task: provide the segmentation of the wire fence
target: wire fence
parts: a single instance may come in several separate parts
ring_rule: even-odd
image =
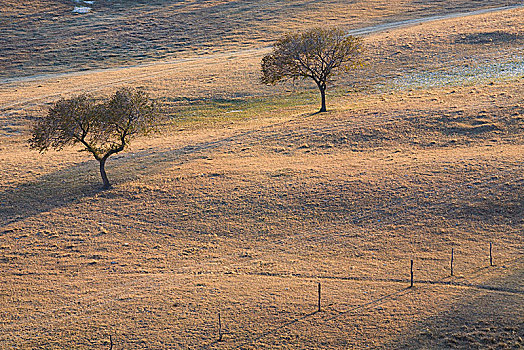
[[[256,277],[279,278],[293,278],[307,282],[303,284],[307,289],[300,288],[300,293],[312,295],[316,294],[315,303],[300,304],[304,312],[291,317],[289,312],[282,318],[282,322],[278,322],[278,313],[270,321],[275,324],[264,329],[262,325],[258,325],[255,332],[248,337],[244,331],[241,335],[236,333],[227,325],[239,321],[232,319],[228,319],[227,311],[217,308],[215,315],[208,312],[206,317],[212,317],[207,322],[209,334],[207,344],[202,344],[200,348],[205,349],[225,346],[237,349],[252,346],[257,342],[272,335],[276,335],[284,329],[290,329],[302,322],[321,315],[323,321],[331,321],[343,316],[362,317],[362,311],[377,308],[386,303],[412,293],[422,293],[435,286],[444,286],[454,288],[471,289],[489,293],[508,293],[524,296],[524,290],[505,285],[499,286],[475,282],[479,276],[489,279],[496,277],[496,273],[502,271],[492,267],[504,266],[512,271],[522,267],[524,257],[518,250],[510,255],[506,254],[504,261],[493,254],[495,247],[498,252],[502,249],[489,243],[485,248],[486,255],[480,261],[469,268],[464,264],[460,265],[460,269],[454,268],[452,259],[461,258],[455,251],[449,257],[449,273],[443,274],[434,279],[420,277],[422,271],[416,267],[420,259],[405,260],[404,271],[400,271],[407,278],[394,278],[366,276],[342,276],[300,273],[292,273],[245,272],[245,275]],[[344,304],[338,304],[325,297],[334,286],[327,281],[343,282],[348,281],[378,283],[388,283],[382,296],[351,306]],[[94,309],[113,308],[113,300],[110,294],[118,295],[120,291],[128,287],[132,289],[136,287],[136,280],[129,283],[95,293],[87,298],[79,298],[70,305],[63,305],[32,316],[26,315],[27,318],[41,318],[40,322],[44,323],[45,318],[57,313],[61,313],[80,301],[92,310],[84,310],[93,318],[97,317]],[[108,328],[106,345],[108,349],[124,348],[128,347],[127,341]],[[59,321],[66,325],[82,315],[72,313]],[[153,291],[157,286],[153,283],[148,287]],[[456,272],[460,273],[460,278],[453,276]],[[416,288],[424,285],[426,289]],[[316,281],[315,285],[308,281]],[[398,288],[389,286],[395,284]],[[98,338],[104,335],[99,333]]]
[[[450,256],[450,274],[446,275],[434,280],[422,279],[417,279],[414,273],[414,266],[416,261],[410,260],[410,279],[388,278],[378,278],[351,276],[347,277],[297,274],[292,274],[293,277],[307,279],[326,280],[387,282],[406,285],[404,288],[398,289],[380,297],[364,303],[345,309],[338,309],[336,305],[332,304],[323,305],[322,300],[322,283],[319,281],[317,286],[312,285],[311,288],[312,293],[316,288],[318,295],[316,309],[312,309],[310,313],[292,319],[252,337],[250,340],[241,342],[232,348],[239,349],[251,345],[256,342],[283,329],[291,327],[297,323],[312,317],[317,314],[321,313],[325,314],[324,321],[333,320],[345,314],[356,313],[361,310],[377,307],[394,298],[400,297],[414,290],[414,286],[423,285],[429,286],[438,285],[461,288],[474,289],[485,292],[506,293],[516,294],[524,296],[524,291],[516,288],[499,287],[469,282],[454,280],[453,275],[453,264],[455,256],[453,251]],[[489,267],[503,265],[508,268],[522,265],[523,256],[499,261],[498,265],[494,265],[493,248],[491,241],[489,247],[489,258],[483,266],[477,266],[460,272],[463,278],[481,272],[488,272],[495,271]],[[223,329],[224,318],[222,317],[220,322],[217,340],[201,347],[206,350],[224,340],[224,334],[234,336]],[[278,274],[269,274],[265,273],[264,276],[285,277],[290,275]]]

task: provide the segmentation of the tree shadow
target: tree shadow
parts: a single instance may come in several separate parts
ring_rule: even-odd
[[[73,204],[84,198],[93,197],[102,193],[116,193],[115,187],[104,191],[101,181],[98,162],[92,158],[80,163],[51,172],[32,181],[26,182],[0,192],[0,228],[4,227],[36,215]],[[116,185],[131,181],[146,173],[160,172],[159,166],[172,161],[177,157],[167,157],[167,153],[180,154],[179,150],[155,154],[150,150],[129,154],[124,154],[108,159],[108,175],[112,184]],[[140,164],[147,160],[148,168]],[[185,149],[186,153],[190,153],[190,149]]]
[[[0,212],[0,228],[5,227],[11,224],[25,219],[29,217],[61,207],[69,205],[83,197],[88,197],[93,196],[103,190],[99,179],[95,179],[96,172],[95,161],[91,161],[87,161],[46,174],[32,181],[19,184],[14,188],[10,188],[0,192],[0,201],[1,205]]]
[[[93,197],[99,194],[104,193],[115,195],[118,191],[114,188],[104,191],[100,177],[98,161],[90,159],[80,163],[51,172],[32,181],[26,182],[0,192],[0,229],[33,216],[59,208],[68,206],[79,201],[83,198]],[[113,156],[108,159],[107,173],[112,184],[116,185],[132,181],[144,175],[152,175],[160,173],[167,167],[175,162],[181,164],[205,156],[209,152],[236,142],[243,137],[259,131],[251,130],[227,137],[194,144],[171,150],[146,149],[135,152],[128,152]]]

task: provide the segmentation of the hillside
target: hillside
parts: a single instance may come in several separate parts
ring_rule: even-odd
[[[73,8],[83,3],[70,0],[25,0],[19,1],[5,0],[0,9],[0,25],[2,53],[0,57],[0,79],[68,71],[80,71],[85,69],[115,67],[140,63],[268,45],[284,32],[317,25],[339,25],[351,29],[381,23],[451,12],[521,3],[517,1],[488,0],[481,3],[462,0],[418,1],[388,1],[382,0],[345,2],[340,0],[246,1],[225,0],[221,1],[172,1],[98,0],[91,4],[92,12],[82,15],[72,13]]]
[[[369,60],[363,70],[338,82],[328,92],[328,113],[317,115],[318,93],[307,82],[266,88],[257,83],[259,63],[268,41],[281,31],[311,24],[333,5],[333,19],[355,27],[439,12],[438,5],[459,11],[477,2],[394,2],[399,8],[381,1],[355,2],[345,8],[337,1],[321,2],[220,2],[221,12],[239,7],[256,17],[260,6],[296,6],[296,12],[279,12],[274,21],[253,21],[253,31],[205,55],[155,61],[148,65],[72,74],[74,54],[49,71],[67,74],[37,79],[11,80],[0,85],[0,204],[0,349],[110,348],[110,335],[114,349],[343,349],[349,348],[402,349],[511,349],[523,347],[524,329],[524,189],[524,122],[522,40],[523,8],[425,23],[365,35]],[[108,162],[107,169],[115,188],[101,192],[96,161],[72,148],[41,155],[27,148],[28,126],[57,96],[89,91],[100,95],[123,85],[143,86],[159,101],[170,120],[160,134],[139,141]],[[171,2],[166,22],[182,8],[198,17],[217,8],[204,6],[215,2]],[[130,29],[136,28],[134,13],[158,12],[164,2],[119,2],[129,10]],[[91,19],[95,23],[103,13],[119,22],[123,15],[104,1],[96,1]],[[52,11],[70,11],[68,2],[40,2],[30,2]],[[362,16],[344,19],[343,13],[360,7]],[[322,311],[317,312],[317,283],[322,286]],[[451,248],[455,253],[454,277],[449,272]],[[414,260],[414,288],[410,288],[410,260]],[[218,312],[222,320],[223,340],[218,342]],[[493,244],[493,267],[489,262],[489,243]],[[311,22],[293,22],[305,13]],[[204,40],[216,41],[211,30]],[[111,66],[102,59],[100,67]]]

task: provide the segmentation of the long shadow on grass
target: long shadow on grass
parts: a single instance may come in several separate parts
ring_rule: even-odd
[[[422,320],[405,330],[404,335],[383,347],[387,349],[500,349],[521,349],[524,345],[524,319],[521,315],[524,313],[523,292],[514,294],[502,293],[491,293],[474,289],[468,289],[463,295],[451,308]],[[499,286],[498,290],[519,290],[523,289],[524,270],[521,266],[508,275],[490,280],[489,283]]]
[[[81,163],[55,171],[40,177],[33,181],[23,183],[14,188],[8,189],[0,192],[0,228],[36,215],[58,208],[68,206],[84,198],[95,196],[103,192],[110,196],[115,190],[102,191],[101,181],[98,170],[98,163],[94,160],[87,160]],[[208,152],[228,145],[257,131],[253,130],[241,133],[225,138],[186,146],[178,149],[158,151],[154,149],[148,149],[136,152],[130,152],[115,156],[108,160],[107,170],[110,181],[114,184],[124,183],[135,179],[140,176],[160,173],[167,166],[176,162],[179,164],[203,157]]]
[[[93,162],[86,161],[70,167],[64,168],[40,177],[34,181],[23,183],[13,188],[8,189],[0,193],[0,227],[4,227],[10,224],[43,212],[49,211],[59,207],[66,206],[83,197],[92,196],[100,192],[101,187],[95,180],[93,175],[96,175],[96,168]]]
[[[245,342],[233,348],[235,349],[240,349],[248,346],[270,335],[275,334],[284,329],[292,326],[299,322],[319,314],[324,320],[328,320],[336,318],[343,314],[351,313],[381,304],[383,302],[394,297],[402,295],[408,292],[410,288],[406,288],[387,294],[382,297],[360,305],[358,305],[350,309],[344,311],[340,311],[330,308],[325,311],[320,312],[318,311],[312,312],[284,323],[262,333],[252,338],[247,342]],[[208,348],[217,343],[216,341],[202,348],[204,349]]]
[[[97,162],[93,159],[49,173],[33,181],[21,184],[14,188],[0,192],[0,228],[38,214],[69,205],[83,198],[94,196],[101,193],[102,189]],[[108,160],[107,170],[110,181],[115,184],[131,181],[142,175],[150,175],[160,173],[168,165],[176,162],[180,164],[205,156],[207,152],[226,147],[256,133],[263,133],[275,127],[286,123],[282,122],[259,129],[240,132],[228,137],[190,145],[176,149],[158,151],[154,149],[147,149],[136,152],[129,152],[114,156]],[[110,190],[105,193],[110,193],[115,190]],[[303,117],[312,116],[307,114]]]
[[[62,207],[68,206],[84,198],[91,197],[104,193],[108,196],[115,192],[114,188],[103,192],[98,170],[98,163],[93,160],[84,162],[58,170],[40,177],[33,181],[20,184],[16,187],[0,192],[0,228],[36,215]],[[145,151],[108,160],[107,171],[111,182],[115,185],[132,180],[146,173],[154,173],[162,170],[158,166],[175,160],[180,152],[174,151],[158,153],[149,156]],[[140,165],[147,160],[148,166]],[[169,158],[168,154],[174,155]]]
[[[482,347],[486,341],[491,344],[494,339],[487,339],[485,335],[480,340],[473,342],[471,334],[457,336],[456,330],[461,326],[473,324],[477,328],[484,326],[496,325],[501,331],[501,335],[492,336],[496,339],[504,339],[505,342],[514,343],[515,349],[523,345],[524,321],[520,316],[524,311],[522,282],[524,275],[521,259],[515,259],[513,268],[517,269],[513,273],[504,277],[490,280],[490,285],[450,281],[447,276],[435,281],[425,280],[417,280],[416,284],[457,286],[466,288],[464,293],[474,297],[470,299],[465,299],[456,306],[460,310],[457,314],[452,310],[420,322],[415,327],[423,336],[402,339],[403,345],[399,346],[396,342],[384,348],[390,349],[405,348],[411,349],[426,348],[447,348],[456,345],[460,348]],[[265,337],[276,334],[283,329],[318,314],[324,321],[336,319],[343,315],[354,314],[358,315],[364,309],[377,307],[387,301],[411,292],[419,293],[416,288],[406,287],[387,294],[381,297],[345,310],[338,310],[333,307],[329,307],[323,312],[313,312],[284,323],[266,331],[233,348],[238,349],[246,347]],[[352,277],[332,277],[327,276],[319,278],[365,281],[392,282],[399,282],[407,284],[408,280],[396,279],[383,279]],[[439,332],[448,332],[447,337],[438,336],[431,339],[426,339],[428,327],[435,328],[440,328]],[[497,307],[502,309],[510,307],[513,308],[504,315],[498,315],[495,311]],[[216,341],[203,347],[208,348],[219,343]],[[494,328],[484,327],[486,335]],[[480,268],[469,272],[477,272],[487,268]],[[479,330],[475,329],[473,336],[478,336]],[[311,276],[301,275],[297,277],[310,278]],[[486,293],[480,297],[475,297],[480,293]],[[517,307],[511,307],[515,303]]]
[[[441,194],[435,194],[431,202],[425,201],[418,192],[407,192],[407,196],[399,195],[405,189],[394,184],[391,191],[385,187],[371,190],[369,186],[363,190],[348,182],[333,183],[328,188],[321,183],[314,184],[308,191],[291,193],[299,207],[294,208],[304,216],[310,208],[317,210],[324,209],[323,215],[335,215],[350,218],[355,225],[380,218],[384,221],[397,222],[405,216],[417,211],[421,206],[425,206],[429,217],[440,216],[454,218],[473,218],[480,221],[493,220],[493,212],[503,219],[518,222],[524,214],[520,192],[516,190],[520,182],[512,181],[511,187],[505,186],[501,193],[505,196],[496,199],[489,194],[485,195],[487,199],[479,197],[479,191],[473,186],[458,198],[457,190],[462,191],[462,187],[452,186]],[[0,228],[50,210],[70,205],[86,197],[93,197],[100,193],[100,182],[97,161],[90,160],[73,166],[59,170],[0,193]],[[314,130],[302,127],[297,135],[290,135],[287,129],[274,129],[288,126],[287,121],[269,125],[260,129],[238,132],[230,136],[198,143],[171,150],[146,149],[135,153],[128,152],[110,158],[107,169],[111,181],[115,184],[131,181],[140,176],[160,173],[169,165],[185,163],[219,149],[223,150],[240,143],[266,145],[271,142],[283,140],[289,141],[292,136],[298,146],[305,135],[317,133],[331,133],[330,129],[336,126],[317,126]],[[330,201],[311,201],[310,195],[315,191],[329,197]],[[360,206],[350,208],[347,204],[359,200]],[[122,193],[112,189],[107,196],[117,196]],[[490,183],[493,173],[482,184]],[[439,186],[445,189],[446,183],[442,182]],[[313,114],[301,116],[307,119]],[[381,200],[388,197],[388,201]],[[451,201],[455,196],[457,200]]]

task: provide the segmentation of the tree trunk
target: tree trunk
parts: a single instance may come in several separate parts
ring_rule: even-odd
[[[319,89],[321,94],[321,108],[319,112],[320,113],[325,112],[327,111],[326,106],[326,87],[321,85],[319,85]]]
[[[112,186],[111,185],[108,179],[105,169],[105,163],[107,159],[107,157],[104,157],[99,161],[100,165],[100,172],[103,182],[103,189],[108,189]]]

